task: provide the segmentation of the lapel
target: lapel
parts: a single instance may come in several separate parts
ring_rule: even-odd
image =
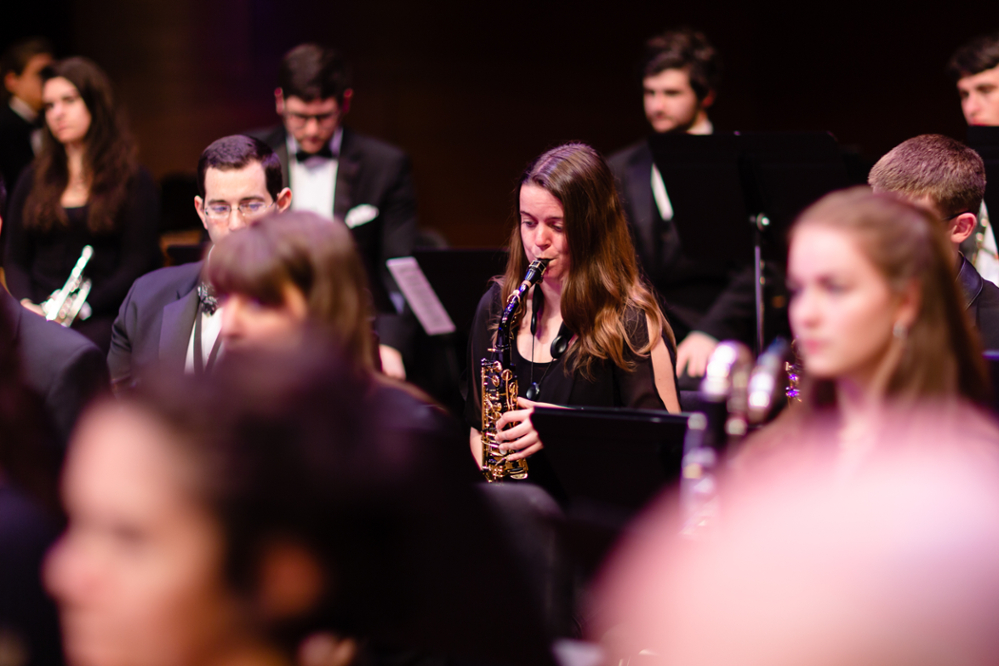
[[[652,155],[647,143],[636,152],[635,157],[628,165],[629,172],[627,182],[627,196],[631,206],[631,211],[635,218],[633,222],[640,242],[647,248],[654,248],[654,225],[653,216],[654,202],[651,185]]]
[[[355,202],[355,196],[354,187],[356,183],[356,179],[360,166],[360,158],[355,149],[352,132],[344,127],[337,168],[333,214],[334,219],[344,220],[348,211],[352,208]]]
[[[159,358],[164,368],[184,368],[190,337],[198,310],[199,301],[196,288],[202,263],[198,263],[198,272],[193,275],[193,279],[178,286],[176,295],[178,299],[163,307],[159,346]]]
[[[283,187],[290,187],[289,182],[290,182],[289,159],[287,145],[287,132],[283,124],[276,126],[260,135],[252,132],[251,136],[255,136],[270,146],[274,153],[278,156],[281,167]]]
[[[281,141],[277,143],[277,146],[274,152],[276,153],[280,161],[282,172],[282,181],[284,187],[289,187],[289,173],[289,158],[287,146],[286,135],[282,131]]]
[[[957,281],[965,298],[965,309],[970,309],[981,292],[984,288],[983,279],[970,262],[961,254],[961,259],[957,277]]]

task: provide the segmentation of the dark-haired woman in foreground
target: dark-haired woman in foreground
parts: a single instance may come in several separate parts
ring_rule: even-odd
[[[575,143],[557,147],[540,156],[522,176],[518,194],[518,224],[510,238],[507,270],[480,301],[471,334],[465,419],[471,430],[470,444],[474,457],[482,465],[481,426],[480,361],[487,357],[504,304],[523,279],[529,263],[539,258],[550,260],[542,281],[525,298],[524,310],[510,351],[520,390],[519,409],[506,412],[497,427],[514,426],[499,435],[514,460],[530,457],[531,477],[542,486],[557,486],[538,452],[544,447],[529,419],[536,404],[646,408],[679,411],[674,369],[674,337],[651,291],[640,277],[633,247],[611,173],[600,155],[587,145]],[[529,401],[526,392],[536,384]]]
[[[73,326],[107,352],[110,345],[111,324],[133,281],[158,265],[159,200],[156,187],[150,175],[137,164],[136,149],[106,74],[88,59],[75,57],[58,62],[42,71],[45,118],[42,151],[20,178],[9,205],[4,263],[8,288],[27,308],[40,313],[38,305],[63,286],[86,245],[92,246],[94,252],[84,273],[93,283],[87,302],[92,313],[87,318],[79,316]]]

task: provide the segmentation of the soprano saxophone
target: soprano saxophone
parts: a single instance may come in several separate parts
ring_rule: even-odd
[[[47,300],[40,304],[47,320],[56,322],[65,327],[70,327],[78,315],[83,319],[87,319],[90,314],[90,308],[86,301],[91,289],[91,280],[83,277],[83,272],[93,253],[92,246],[86,245],[63,287],[51,295]]]
[[[537,259],[530,264],[520,285],[511,295],[502,314],[496,333],[494,346],[488,350],[493,357],[481,359],[482,442],[483,450],[482,472],[488,482],[500,481],[507,477],[524,480],[528,475],[528,465],[526,460],[511,461],[507,459],[509,454],[501,452],[497,440],[497,422],[504,413],[517,408],[518,384],[515,374],[510,366],[509,353],[512,340],[516,333],[517,323],[522,313],[521,301],[525,293],[540,281],[550,260],[546,259]]]

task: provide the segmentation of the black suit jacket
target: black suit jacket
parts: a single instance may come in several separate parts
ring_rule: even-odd
[[[152,370],[183,373],[188,346],[198,310],[198,298],[196,288],[200,278],[203,261],[160,269],[147,274],[136,280],[126,297],[113,324],[111,346],[107,361],[110,371],[112,384],[119,390],[133,386]]]
[[[8,104],[0,105],[0,170],[6,183],[8,191],[13,191],[19,175],[28,164],[34,159],[34,155],[31,144],[31,136],[34,126],[12,110]],[[0,211],[1,215],[7,211]]]
[[[6,290],[0,288],[0,304],[12,325],[13,339],[0,342],[14,345],[17,350],[23,379],[26,385],[42,398],[44,409],[53,433],[64,447],[82,409],[92,398],[108,389],[108,371],[103,354],[96,346],[81,334],[49,321],[23,308]]]
[[[987,350],[999,350],[999,287],[982,277],[971,263],[961,255],[957,278],[965,298],[965,305],[971,320],[978,330],[983,348]]]
[[[372,281],[379,280],[389,292],[398,291],[385,265],[386,259],[411,255],[417,234],[416,203],[409,159],[400,149],[344,127],[338,163],[332,217],[346,221],[348,211],[364,203],[376,207],[379,213],[374,219],[351,229]],[[377,329],[382,342],[401,350],[406,349],[414,328],[410,317],[378,316]],[[284,184],[288,185],[289,164],[286,129],[282,125],[249,133],[267,143],[281,159]]]
[[[755,329],[755,279],[750,260],[744,269],[734,274],[696,262],[684,256],[681,239],[674,222],[662,220],[655,203],[651,183],[653,157],[648,142],[644,140],[610,156],[608,163],[615,176],[643,271],[664,299],[667,313],[679,341],[691,330],[700,330],[720,340],[731,339],[751,340]],[[683,215],[683,211],[676,211],[677,216]]]

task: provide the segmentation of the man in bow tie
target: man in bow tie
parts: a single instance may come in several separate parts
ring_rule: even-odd
[[[295,193],[292,210],[306,210],[345,221],[352,232],[373,284],[382,284],[396,308],[402,310],[403,300],[386,267],[386,259],[411,255],[416,235],[416,205],[409,160],[401,150],[384,142],[358,134],[342,126],[353,96],[347,64],[335,50],[315,44],[302,44],[288,52],[281,63],[278,87],[275,91],[276,111],[283,121],[281,125],[250,133],[266,142],[280,158],[286,183]],[[380,314],[376,322],[384,373],[400,378],[406,377],[401,351],[408,347],[413,331],[412,318],[393,314]]]
[[[132,286],[113,325],[111,346],[107,361],[116,393],[129,389],[150,372],[184,372],[200,374],[210,371],[220,352],[221,305],[215,301],[211,289],[202,280],[204,261],[159,269],[140,277]],[[234,135],[217,140],[205,149],[198,162],[198,195],[194,200],[195,208],[213,243],[245,227],[247,223],[266,214],[286,210],[292,202],[291,190],[284,186],[279,158],[264,142],[248,136]]]

